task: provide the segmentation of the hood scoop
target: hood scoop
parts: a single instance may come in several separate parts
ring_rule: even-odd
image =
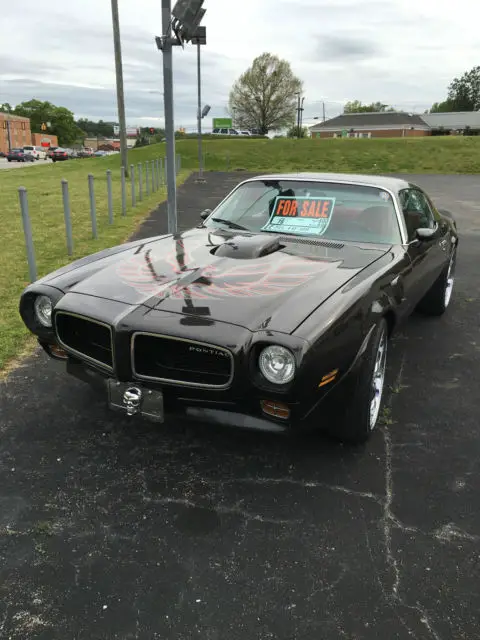
[[[211,253],[219,257],[224,257],[238,259],[257,259],[271,254],[284,248],[284,246],[278,238],[272,238],[271,236],[259,235],[251,236],[237,236],[223,243],[212,249]]]

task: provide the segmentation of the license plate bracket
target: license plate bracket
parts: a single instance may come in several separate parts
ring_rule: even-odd
[[[164,409],[163,394],[161,390],[154,390],[145,388],[136,383],[120,382],[114,379],[108,378],[107,383],[108,403],[110,408],[114,410],[121,411],[130,416],[139,415],[152,421],[164,423]]]

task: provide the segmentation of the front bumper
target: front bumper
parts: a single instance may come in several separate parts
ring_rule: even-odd
[[[236,397],[224,392],[209,392],[199,389],[190,389],[134,380],[129,385],[142,389],[147,394],[149,390],[162,393],[161,402],[165,420],[181,417],[227,426],[260,431],[280,433],[308,427],[307,422],[300,420],[301,409],[298,403],[288,403],[291,413],[289,419],[275,418],[264,413],[260,404],[262,398],[269,398],[266,394],[258,394],[254,395],[247,393],[241,397]],[[69,357],[66,361],[67,373],[88,384],[107,399],[108,395],[108,383],[115,380],[106,373],[96,369],[79,360]],[[152,418],[148,410],[144,411],[140,406],[138,411],[130,414],[134,417]],[[129,415],[126,403],[123,414]]]

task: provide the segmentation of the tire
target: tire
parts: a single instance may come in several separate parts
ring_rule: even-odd
[[[345,399],[348,404],[340,420],[330,431],[331,436],[347,444],[363,444],[369,439],[379,421],[384,391],[388,345],[388,328],[386,320],[382,319],[376,326],[372,334],[360,368],[356,375],[356,379],[352,386],[352,393]]]
[[[456,258],[456,246],[451,253],[449,262],[443,270],[440,275],[427,293],[417,306],[417,310],[425,315],[434,316],[440,316],[444,314],[450,303],[455,280]]]

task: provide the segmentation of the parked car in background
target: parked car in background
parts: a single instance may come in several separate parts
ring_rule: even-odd
[[[16,161],[19,162],[34,162],[35,160],[34,156],[25,152],[22,148],[12,148],[7,155],[8,162]]]
[[[52,158],[53,162],[69,160],[69,155],[66,149],[60,148],[56,148],[52,154]]]
[[[252,135],[250,131],[246,130],[242,130],[238,133],[240,133],[240,135],[245,136],[250,136]]]
[[[240,135],[238,130],[231,128],[214,128],[212,132],[213,134],[218,135]]]
[[[92,150],[84,148],[78,151],[77,156],[79,158],[88,158],[93,157],[94,154]]]
[[[40,155],[35,146],[29,145],[23,147],[23,150],[25,154],[32,155],[35,161],[40,159]]]
[[[103,157],[107,155],[107,152],[102,150],[98,150],[92,155],[95,157]]]
[[[55,151],[58,147],[54,146],[50,146],[47,152],[47,157],[51,159],[53,159],[53,155]]]

